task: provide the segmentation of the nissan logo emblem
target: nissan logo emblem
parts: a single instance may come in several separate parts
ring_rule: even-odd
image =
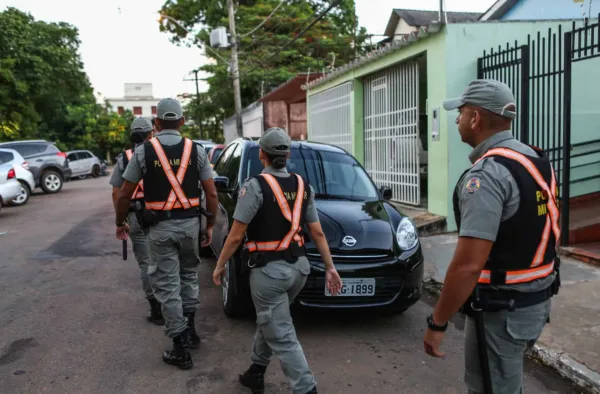
[[[355,245],[357,241],[356,240],[354,237],[350,236],[345,236],[342,241],[346,246],[351,247]]]

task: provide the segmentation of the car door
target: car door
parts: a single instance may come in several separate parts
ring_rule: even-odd
[[[42,156],[46,148],[45,144],[37,143],[20,143],[11,146],[11,149],[13,149],[20,153],[23,158],[28,162],[30,169],[36,180],[36,182],[39,181],[41,170],[44,164],[45,160]]]
[[[91,174],[92,170],[92,154],[86,151],[82,151],[77,154],[79,155],[81,164],[82,172],[82,173],[88,175],[86,174]]]
[[[229,232],[231,217],[235,208],[235,199],[237,193],[218,192],[218,198],[219,202],[213,232],[213,248],[216,254],[220,255],[226,237]],[[219,160],[216,164],[214,170],[218,176],[225,176],[229,178],[229,188],[233,189],[232,185],[237,184],[237,175],[239,172],[239,168],[241,156],[241,145],[238,143],[234,143],[225,150]]]
[[[78,152],[72,152],[67,155],[67,158],[69,162],[69,167],[72,171],[72,176],[77,176],[81,174],[82,173],[80,159]]]

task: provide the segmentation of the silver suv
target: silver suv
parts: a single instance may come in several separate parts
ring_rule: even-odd
[[[20,153],[29,165],[29,169],[33,174],[36,187],[40,187],[45,193],[57,193],[62,189],[63,183],[71,178],[72,171],[69,167],[66,155],[57,148],[54,143],[43,140],[28,140],[26,141],[16,141],[0,143],[0,147],[4,148],[13,149]]]

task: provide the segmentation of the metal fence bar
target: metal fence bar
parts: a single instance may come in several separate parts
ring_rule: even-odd
[[[570,152],[571,130],[571,114],[572,72],[572,64],[571,59],[573,54],[572,41],[573,36],[571,32],[565,32],[564,53],[565,58],[564,65],[564,118],[563,151],[563,163],[565,171],[562,171],[563,185],[562,185],[561,242],[562,245],[567,245],[569,241],[569,224],[570,214],[569,210],[570,188]]]
[[[309,109],[310,123],[309,127],[310,139],[316,142],[326,143],[337,146],[352,154],[353,150],[351,127],[351,113],[350,109],[352,96],[352,83],[348,82],[322,92],[312,95],[309,101]]]
[[[369,76],[364,79],[364,124],[365,146],[365,167],[377,185],[388,185],[392,189],[393,201],[416,205],[420,205],[419,141],[418,118],[419,89],[418,82],[418,62],[410,61],[378,72]]]

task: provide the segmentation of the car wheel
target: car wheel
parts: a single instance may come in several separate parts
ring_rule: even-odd
[[[21,194],[17,197],[11,201],[11,205],[16,206],[20,206],[25,205],[28,201],[31,195],[31,192],[28,185],[24,182],[23,181],[19,181],[21,185]]]
[[[100,176],[100,167],[98,165],[94,165],[92,169],[92,170],[91,174],[93,178],[96,178]]]
[[[40,186],[45,193],[50,194],[57,193],[61,190],[63,185],[63,181],[61,177],[57,172],[52,170],[48,170],[42,174],[41,179]]]
[[[236,292],[235,285],[231,279],[235,277],[237,271],[234,262],[234,256],[226,263],[225,271],[221,280],[222,294],[223,308],[225,315],[231,318],[245,317],[249,312],[246,303],[241,299],[239,292],[237,295]]]

